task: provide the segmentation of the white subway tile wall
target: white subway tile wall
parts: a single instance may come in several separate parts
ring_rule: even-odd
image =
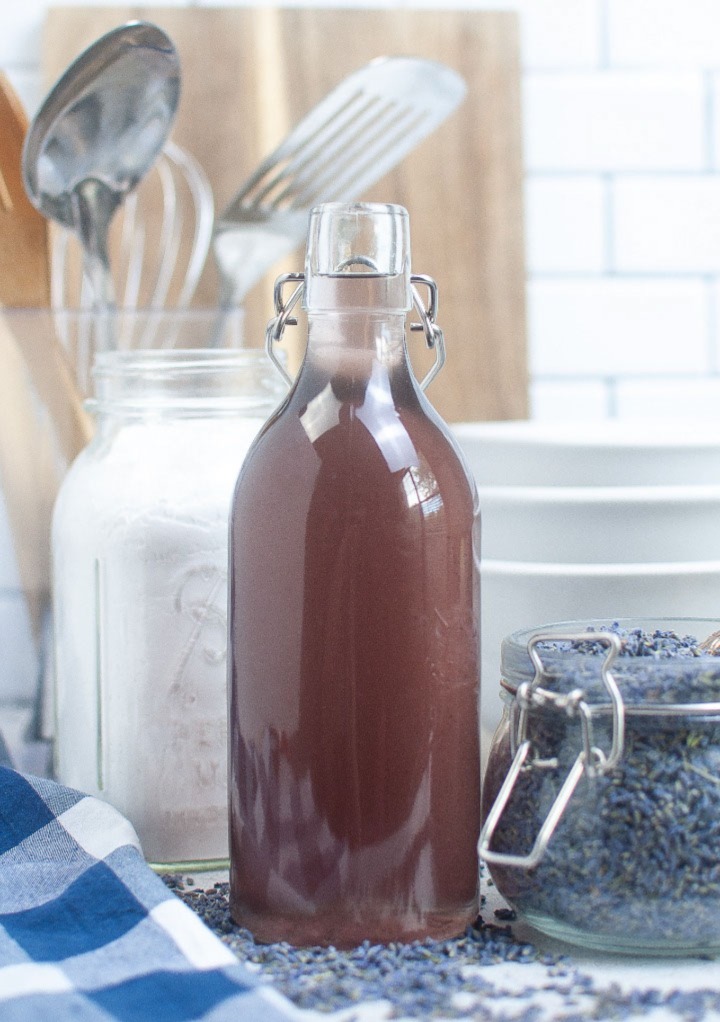
[[[574,379],[567,380],[547,378],[536,376],[530,383],[530,399],[534,412],[534,419],[575,422],[580,420],[595,421],[608,419],[608,389],[605,379],[581,381]]]
[[[646,72],[604,70],[565,73],[535,72],[527,74],[524,87],[525,159],[528,172],[571,172],[614,173],[644,171],[668,172],[697,171],[707,167],[707,135],[704,80],[702,75],[689,72]]]
[[[608,54],[611,64],[620,67],[680,67],[705,68],[720,67],[720,16],[717,0],[608,0]]]
[[[539,417],[597,416],[600,405],[608,418],[624,413],[624,384],[671,387],[686,387],[687,378],[720,378],[716,282],[720,277],[720,4],[717,0],[458,0],[454,7],[517,10],[521,20],[527,255],[532,416]],[[5,5],[0,61],[32,113],[41,97],[39,61],[42,20],[49,0],[27,0]],[[439,7],[439,0],[283,0],[289,5]],[[225,0],[195,0],[195,6],[213,6]],[[707,414],[720,415],[710,401]]]
[[[528,177],[525,190],[525,224],[527,267],[530,275],[555,274],[571,276],[578,274],[602,274],[608,267],[608,251],[607,184],[600,176],[562,175],[538,175]]]
[[[663,414],[720,417],[720,0],[459,0],[458,8],[517,10],[520,14],[523,76],[529,343],[532,415],[540,419],[628,417]],[[0,39],[0,61],[32,113],[42,96],[39,67],[42,22],[48,0],[5,1]],[[283,0],[289,4],[315,3],[324,6],[363,6],[442,7],[444,0]],[[213,6],[226,0],[196,0],[196,6]],[[6,530],[0,504],[0,544]]]
[[[615,398],[618,416],[624,419],[717,419],[720,414],[720,377],[705,376],[700,378],[680,375],[672,380],[650,380],[646,378],[626,378],[618,380]]]
[[[533,378],[607,378],[631,376],[666,377],[678,374],[707,374],[711,368],[711,347],[708,340],[711,320],[712,290],[703,279],[663,277],[616,277],[604,276],[573,278],[536,276],[528,287],[528,321],[533,340],[530,352],[530,370]]]
[[[612,213],[613,267],[618,274],[720,274],[720,175],[711,174],[661,177],[644,175],[618,180],[615,187]]]
[[[0,34],[0,67],[5,69],[30,67],[36,69],[38,63],[43,16],[47,5],[46,0],[23,0],[23,3],[7,3],[3,5],[3,30]]]

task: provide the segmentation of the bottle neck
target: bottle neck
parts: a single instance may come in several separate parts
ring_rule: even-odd
[[[408,360],[405,339],[405,314],[350,313],[314,314],[308,316],[308,343],[304,361],[292,392],[291,404],[299,409],[316,406],[317,401],[329,402],[336,418],[338,406],[346,405],[364,409],[367,414],[379,414],[380,409],[414,407],[422,399]]]
[[[408,363],[405,335],[405,314],[359,311],[349,311],[308,314],[308,335],[307,358],[315,366],[331,375],[341,374],[369,378],[376,365],[399,369]]]
[[[305,295],[308,318],[308,359],[330,373],[369,378],[375,365],[400,368],[407,362],[405,339],[405,322],[407,311],[408,277],[404,274],[344,273],[344,274],[310,276],[307,281]]]

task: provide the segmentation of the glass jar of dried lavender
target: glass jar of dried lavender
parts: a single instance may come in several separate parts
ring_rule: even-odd
[[[504,716],[492,743],[483,789],[483,828],[478,848],[499,891],[525,920],[550,935],[587,947],[636,954],[691,954],[720,952],[720,657],[711,655],[701,644],[719,622],[687,619],[678,620],[566,623],[513,634],[503,642],[501,655]]]

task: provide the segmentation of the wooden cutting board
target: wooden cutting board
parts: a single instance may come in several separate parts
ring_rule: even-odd
[[[142,6],[84,7],[50,7],[44,32],[44,68],[48,86],[80,51],[106,31],[134,17],[153,21],[169,33],[180,53],[183,70],[183,95],[173,138],[198,158],[213,184],[217,209],[221,209],[264,155],[268,154],[305,112],[348,73],[380,54],[418,55],[442,61],[459,71],[468,83],[468,95],[461,108],[398,167],[360,198],[401,203],[410,211],[414,271],[434,276],[439,286],[439,321],[446,334],[447,365],[427,393],[447,420],[525,418],[528,406],[525,327],[525,297],[518,21],[512,12],[252,8],[185,8]],[[272,313],[272,284],[279,271],[302,268],[302,251],[277,266],[248,297],[245,334],[247,344],[263,344],[265,323]],[[210,264],[198,289],[197,304],[212,305],[218,295],[214,267]],[[411,353],[419,373],[428,365],[421,334],[411,334]]]

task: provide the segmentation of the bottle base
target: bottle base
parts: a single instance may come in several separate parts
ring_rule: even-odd
[[[265,944],[283,942],[299,947],[333,946],[339,949],[350,949],[368,941],[372,944],[405,943],[429,938],[440,941],[459,936],[477,919],[479,907],[476,901],[455,909],[433,912],[405,919],[389,916],[372,916],[365,910],[362,917],[354,918],[350,909],[330,912],[309,916],[257,913],[230,897],[230,909],[233,920],[250,931],[257,942]]]

